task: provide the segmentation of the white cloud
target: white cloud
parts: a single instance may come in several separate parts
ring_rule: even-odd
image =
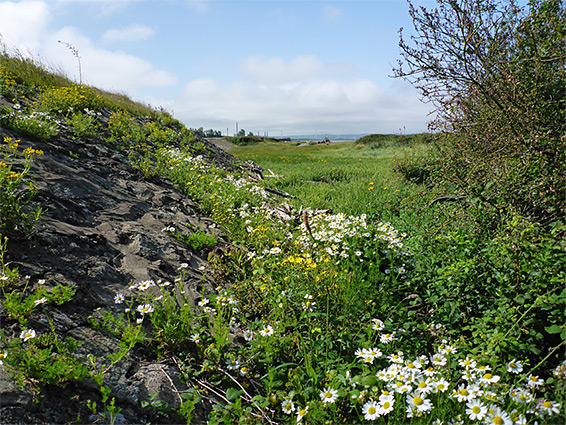
[[[0,34],[6,44],[10,47],[18,49],[24,54],[38,49],[41,44],[41,36],[45,29],[50,18],[48,5],[43,1],[25,1],[21,2],[0,2]]]
[[[322,13],[323,21],[328,24],[335,23],[338,19],[343,13],[342,9],[336,6],[332,5],[327,5],[322,8]]]
[[[276,132],[312,133],[316,129],[323,132],[396,132],[405,125],[408,131],[425,131],[425,124],[422,118],[428,110],[427,106],[420,103],[415,90],[401,83],[385,89],[369,79],[353,78],[324,78],[319,61],[311,57],[298,57],[286,63],[277,58],[261,61],[268,70],[254,71],[252,64],[257,63],[258,58],[249,58],[243,61],[241,68],[244,72],[244,79],[227,82],[215,81],[209,78],[192,80],[185,87],[182,97],[177,100],[173,108],[178,117],[192,127],[218,128],[223,130],[227,127],[232,128],[235,121],[248,131],[259,131],[268,130]],[[285,72],[293,76],[285,81]],[[250,79],[251,75],[259,78],[256,82]],[[268,79],[270,70],[276,74]],[[300,82],[300,75],[305,78]]]
[[[185,0],[187,5],[191,8],[198,11],[199,12],[204,12],[208,10],[208,5],[209,7],[210,0]]]
[[[142,24],[134,24],[129,26],[121,28],[107,30],[102,36],[102,41],[106,43],[125,42],[130,42],[143,41],[147,40],[151,38],[155,35],[155,30],[152,28]]]
[[[170,72],[157,68],[145,60],[121,51],[113,51],[97,47],[91,40],[80,34],[75,27],[66,27],[47,37],[45,41],[45,53],[50,59],[60,63],[69,74],[79,80],[77,60],[65,46],[56,42],[60,40],[68,43],[70,39],[79,53],[82,67],[82,81],[104,89],[125,92],[135,96],[143,95],[143,89],[151,87],[166,87],[176,83],[176,77]]]
[[[300,82],[325,77],[338,77],[355,73],[355,66],[344,63],[323,63],[314,55],[301,55],[295,57],[289,61],[285,61],[280,57],[265,58],[261,56],[249,57],[241,61],[239,68],[240,72],[246,77],[254,81],[271,84],[278,84]]]

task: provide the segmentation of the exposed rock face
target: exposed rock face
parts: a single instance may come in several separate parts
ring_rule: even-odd
[[[181,263],[189,264],[185,278],[187,289],[194,299],[203,288],[203,277],[198,268],[206,260],[162,229],[172,225],[187,230],[186,224],[223,239],[209,218],[202,215],[195,204],[180,193],[168,182],[157,179],[149,181],[129,165],[128,157],[102,141],[72,140],[63,134],[44,142],[33,141],[0,128],[0,136],[20,139],[22,148],[30,146],[44,151],[44,155],[37,158],[32,168],[39,189],[35,199],[44,210],[35,241],[9,239],[6,261],[18,266],[21,276],[30,276],[30,285],[37,286],[40,279],[45,279],[45,285],[74,284],[77,292],[71,301],[60,306],[49,305],[32,313],[29,324],[38,332],[49,332],[48,317],[52,320],[58,335],[63,338],[73,337],[82,343],[78,352],[96,356],[98,362],[108,364],[107,355],[118,351],[118,340],[92,327],[88,321],[89,316],[97,315],[97,308],[119,311],[113,300],[117,292],[125,291],[129,285],[147,279],[173,281],[178,275],[178,268]],[[135,350],[130,352],[105,375],[104,385],[108,385],[122,410],[116,423],[155,423],[173,419],[155,418],[150,411],[141,408],[140,402],[153,394],[173,407],[178,407],[180,402],[178,391],[184,390],[175,365],[160,363],[146,350]],[[65,388],[55,387],[48,389],[38,404],[34,404],[31,392],[17,387],[6,372],[0,369],[0,420],[1,424],[66,423],[90,417],[85,405],[87,399],[100,400],[99,386],[91,379],[71,384]],[[232,168],[235,158],[203,140],[211,160],[227,168]],[[9,320],[2,307],[0,311],[2,326],[8,339],[18,335],[20,328],[16,321]]]

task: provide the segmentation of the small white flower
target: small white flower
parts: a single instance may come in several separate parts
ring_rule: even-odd
[[[187,269],[189,266],[189,264],[187,263],[181,263],[178,269],[178,270]]]
[[[271,325],[267,325],[260,331],[260,335],[266,337],[264,336],[269,336],[273,335],[274,331]]]
[[[523,368],[523,366],[521,362],[514,359],[508,363],[508,368],[507,370],[508,372],[517,374],[522,372]]]
[[[198,306],[203,307],[207,305],[210,301],[208,298],[203,298],[202,300],[198,302]]]
[[[152,313],[154,310],[153,306],[152,306],[149,304],[142,304],[144,305],[140,305],[137,307],[137,311],[143,315],[150,313]]]
[[[201,340],[200,335],[199,333],[195,333],[189,337],[192,339],[190,340],[196,343],[199,343]]]
[[[481,420],[487,415],[488,408],[484,405],[478,400],[471,400],[466,403],[466,413],[471,420]]]
[[[227,363],[227,368],[230,370],[238,370],[240,367],[240,363],[238,360],[234,359],[231,359],[226,361]]]
[[[123,294],[119,293],[115,295],[114,299],[114,303],[116,304],[120,304],[125,300],[125,296]]]
[[[294,405],[292,401],[287,399],[283,401],[281,405],[284,413],[290,415],[294,412]]]
[[[378,331],[382,330],[384,327],[384,322],[378,319],[373,319],[373,322],[372,329]]]
[[[21,331],[20,338],[24,340],[24,342],[29,340],[29,339],[34,338],[36,337],[36,333],[35,330],[32,329]]]
[[[297,408],[297,422],[301,422],[303,417],[305,416],[308,411],[308,406],[303,407],[305,408]]]
[[[379,405],[376,401],[372,400],[370,400],[363,405],[362,412],[364,414],[364,418],[367,420],[374,420],[378,418],[380,416]]]
[[[338,391],[329,387],[328,387],[321,391],[320,396],[322,402],[325,403],[334,403],[336,400],[338,396]]]
[[[7,351],[3,351],[5,352],[0,352],[0,366],[2,366],[4,364],[4,360],[7,356],[8,355]]]
[[[148,281],[143,281],[138,284],[137,287],[140,291],[144,291],[150,288],[151,287],[155,286],[155,284],[153,280],[146,280]]]
[[[45,284],[46,282],[46,280],[44,279],[40,279],[39,281],[38,279],[38,284],[41,285]]]
[[[253,338],[253,334],[251,330],[245,330],[243,334],[245,340],[247,341],[251,341]]]
[[[43,298],[34,301],[35,306],[37,306],[41,304],[46,303],[48,301],[46,297],[41,297]]]

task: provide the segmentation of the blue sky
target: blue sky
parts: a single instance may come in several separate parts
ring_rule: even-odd
[[[189,127],[212,128],[233,134],[236,122],[247,131],[275,136],[303,134],[357,133],[410,133],[425,131],[431,106],[420,102],[417,91],[405,81],[389,78],[399,56],[399,27],[410,32],[412,25],[405,0],[328,1],[272,0],[241,1],[191,0],[0,0],[0,34],[8,47],[39,58],[79,81],[77,60],[59,40],[73,45],[81,55],[82,81],[108,90],[127,94],[135,99],[170,111]],[[435,6],[432,0],[420,0],[420,4],[430,7]]]

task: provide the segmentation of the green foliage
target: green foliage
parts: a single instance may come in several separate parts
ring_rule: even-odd
[[[207,234],[203,231],[199,230],[189,235],[185,235],[175,231],[174,235],[176,239],[185,243],[191,247],[195,251],[199,252],[208,250],[214,247],[218,242],[216,237]]]
[[[428,133],[421,133],[419,134],[400,135],[394,134],[373,134],[365,136],[355,141],[355,145],[364,145],[369,147],[372,149],[379,149],[389,147],[406,147],[415,146],[423,144],[429,144],[431,141],[433,136]]]
[[[254,145],[266,141],[266,139],[261,137],[255,136],[238,136],[234,137],[228,136],[224,138],[230,142],[236,145],[243,146]]]
[[[134,146],[144,140],[144,134],[141,127],[132,116],[127,113],[121,112],[113,112],[110,117],[108,125],[108,128],[110,132],[110,137],[106,140],[112,143],[116,143],[123,146]]]
[[[458,190],[483,205],[480,214],[509,210],[547,225],[557,220],[566,221],[566,172],[564,126],[566,119],[566,47],[563,42],[566,35],[566,9],[562,0],[535,0],[522,9],[514,2],[488,0],[459,3],[448,0],[440,0],[438,9],[430,10],[410,6],[416,35],[408,42],[401,38],[402,59],[395,75],[409,79],[437,108],[437,127],[444,133],[438,139],[439,168],[444,180],[457,186]]]
[[[22,386],[29,384],[32,389],[38,393],[47,385],[53,385],[64,386],[69,382],[82,380],[90,376],[90,372],[84,358],[78,357],[74,354],[79,345],[74,338],[68,338],[64,341],[60,339],[53,333],[35,335],[26,341],[21,338],[14,338],[9,343],[4,343],[8,354],[4,360],[7,368],[17,382]]]
[[[66,116],[76,113],[88,112],[90,110],[99,110],[104,106],[104,102],[100,95],[96,94],[94,90],[87,86],[77,85],[62,87],[50,87],[45,89],[40,93],[38,101],[36,105],[37,110],[49,113],[55,113]]]
[[[33,207],[32,198],[36,191],[34,180],[30,172],[31,165],[36,157],[42,155],[42,151],[27,147],[22,153],[18,151],[20,140],[5,137],[0,148],[0,199],[0,234],[9,235],[19,230],[29,236],[34,224],[38,221],[41,214],[41,207]]]
[[[84,113],[78,112],[73,114],[67,119],[66,124],[70,125],[74,133],[76,138],[95,138],[99,136],[99,126],[98,126],[95,113],[87,109],[88,112]]]
[[[58,128],[57,124],[50,115],[44,112],[36,112],[38,111],[26,112],[21,109],[21,105],[17,104],[15,105],[19,108],[14,111],[10,112],[0,109],[1,116],[0,117],[0,124],[17,132],[24,134],[41,141],[45,141],[50,137],[58,134]]]

